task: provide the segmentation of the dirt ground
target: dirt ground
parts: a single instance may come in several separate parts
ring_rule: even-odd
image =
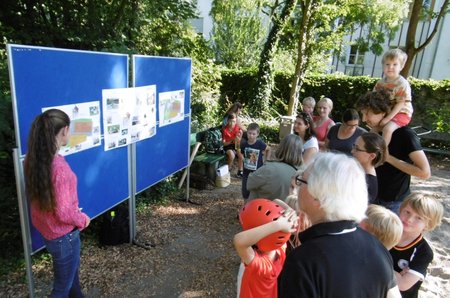
[[[96,242],[82,237],[83,244],[80,276],[83,290],[87,297],[204,297],[236,297],[236,278],[239,262],[232,245],[232,236],[240,230],[237,213],[243,202],[240,193],[240,180],[234,177],[229,187],[201,191],[191,188],[191,199],[195,204],[175,200],[164,206],[151,206],[139,213],[137,217],[138,241],[154,244],[154,248],[146,249],[130,244],[108,247],[99,247]],[[446,212],[443,225],[428,236],[435,250],[435,261],[431,264],[427,278],[423,286],[421,297],[448,297],[450,293],[450,247],[449,243],[450,219],[450,201],[449,197],[450,175],[449,159],[432,158],[433,177],[426,181],[413,180],[413,189],[432,193],[444,202]],[[51,261],[47,260],[33,267],[36,297],[47,297],[51,289]],[[28,290],[23,271],[11,275],[0,286],[0,297],[26,297]]]

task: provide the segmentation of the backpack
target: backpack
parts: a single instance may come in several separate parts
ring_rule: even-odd
[[[215,127],[209,129],[205,132],[203,144],[204,144],[205,150],[207,153],[218,154],[222,154],[224,153],[223,148],[222,137],[222,133],[220,127]]]
[[[123,205],[119,205],[109,210],[102,215],[102,220],[100,230],[100,245],[116,245],[129,242],[129,214],[128,207]]]

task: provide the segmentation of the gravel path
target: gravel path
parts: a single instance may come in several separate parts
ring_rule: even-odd
[[[138,239],[142,242],[153,243],[155,247],[147,250],[135,245],[127,244],[111,247],[99,247],[95,241],[82,236],[83,245],[80,278],[86,297],[223,297],[236,297],[236,276],[239,264],[239,260],[232,246],[232,236],[240,230],[236,215],[242,203],[240,192],[240,180],[233,177],[231,185],[225,188],[199,191],[191,188],[191,200],[199,204],[192,204],[180,201],[172,201],[166,206],[151,206],[139,213],[137,225]],[[442,226],[428,236],[435,248],[435,260],[430,267],[430,272],[423,286],[424,290],[421,297],[444,297],[450,295],[450,260],[449,256],[450,206],[449,195],[450,175],[449,160],[432,158],[433,174],[432,178],[426,181],[413,180],[413,188],[422,191],[429,191],[443,200],[446,208],[446,217]],[[24,276],[24,272],[11,273],[7,280],[0,282],[0,297],[26,297],[28,288]],[[47,297],[51,289],[51,261],[47,260],[33,266],[34,273],[36,297]]]

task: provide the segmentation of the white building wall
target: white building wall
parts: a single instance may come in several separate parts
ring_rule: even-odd
[[[210,0],[197,0],[197,8],[199,12],[200,21],[202,22],[202,28],[201,32],[206,40],[210,40],[210,35],[212,31],[213,27],[213,21],[211,15],[210,17],[210,13],[212,5],[212,1]]]
[[[433,57],[432,58],[433,61],[429,77],[437,80],[448,79],[450,78],[450,34],[448,33],[450,29],[450,17],[447,13],[442,23],[442,26],[440,30],[440,40],[435,41],[436,45],[436,49]]]

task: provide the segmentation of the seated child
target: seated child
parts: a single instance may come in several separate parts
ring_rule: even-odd
[[[441,223],[444,211],[443,206],[437,199],[423,194],[413,193],[406,198],[401,204],[399,212],[399,216],[403,225],[403,232],[399,243],[389,251],[393,259],[394,268],[398,286],[403,297],[418,297],[418,292],[426,273],[428,266],[433,259],[433,251],[423,236],[423,231],[431,231]]]
[[[227,125],[222,129],[222,138],[224,149],[227,159],[227,163],[230,170],[232,169],[233,162],[236,156],[238,157],[238,169],[237,176],[242,178],[243,172],[243,168],[242,155],[240,152],[240,143],[242,135],[242,131],[237,123],[237,118],[236,114],[232,113],[228,115]]]
[[[243,166],[242,189],[241,187],[243,199],[248,199],[250,192],[248,191],[246,186],[249,174],[257,169],[262,166],[264,161],[268,157],[269,148],[262,140],[258,139],[259,134],[260,130],[259,125],[255,123],[251,123],[247,128],[247,140],[242,140],[240,146],[240,150],[243,157]]]
[[[302,111],[310,115],[311,119],[313,119],[313,113],[315,108],[316,102],[314,98],[310,96],[309,97],[305,97],[302,102]]]
[[[286,243],[292,233],[296,231],[298,220],[295,211],[289,208],[285,209],[274,201],[266,199],[255,199],[248,202],[241,210],[239,214],[239,220],[244,231],[239,233],[234,236],[234,245],[239,256],[242,262],[240,271],[238,277],[238,297],[277,297],[277,279],[282,269],[286,257],[285,252]]]
[[[391,49],[384,54],[382,60],[384,77],[375,84],[374,91],[382,89],[388,91],[391,96],[392,110],[380,121],[379,128],[371,128],[376,132],[380,129],[382,129],[382,135],[387,145],[389,145],[393,132],[398,128],[408,125],[411,120],[413,109],[412,105],[411,88],[408,81],[404,77],[400,75],[400,72],[403,68],[407,59],[407,54],[399,49]]]
[[[399,242],[402,235],[403,228],[402,224],[398,215],[383,206],[371,204],[368,207],[366,212],[367,218],[360,223],[360,227],[376,237],[389,251],[393,247]]]

